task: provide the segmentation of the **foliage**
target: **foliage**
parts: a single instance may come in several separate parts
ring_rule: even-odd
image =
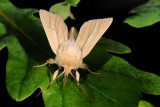
[[[46,89],[42,92],[42,96],[46,107],[51,107],[55,106],[62,107],[75,107],[81,106],[82,103],[84,107],[92,106],[93,107],[101,106],[100,107],[112,106],[113,107],[130,107],[137,106],[139,101],[141,100],[141,92],[149,94],[160,95],[160,77],[152,73],[147,72],[137,69],[126,61],[125,60],[110,53],[109,52],[119,53],[122,54],[131,52],[130,48],[125,45],[110,39],[102,38],[95,47],[92,51],[84,60],[84,61],[89,67],[93,72],[100,72],[102,75],[94,75],[85,71],[81,69],[79,70],[81,75],[80,83],[86,90],[90,97],[91,102],[84,93],[79,91],[74,80],[69,76],[67,79],[66,87],[62,87],[62,78],[59,78],[48,90]],[[16,7],[7,0],[0,0],[0,31],[2,32],[0,38],[0,50],[7,45],[8,51],[8,58],[6,66],[6,84],[7,90],[9,94],[13,99],[17,101],[21,101],[25,99],[31,95],[37,88],[42,88],[52,80],[52,76],[53,72],[57,69],[57,65],[46,66],[38,68],[33,68],[34,65],[38,65],[43,63],[51,57],[54,58],[54,55],[50,48],[42,26],[39,18],[35,17],[33,13],[38,10],[34,9],[20,9]]]
[[[141,100],[138,105],[138,107],[154,107],[151,103],[147,102],[148,101]]]
[[[71,8],[70,10],[71,6],[72,6],[76,7],[77,5],[80,1],[81,0],[65,0],[65,2],[61,2],[53,5],[50,7],[49,11],[59,15],[60,16],[65,20],[66,19],[69,17],[72,19],[75,19],[72,13],[71,12]]]
[[[159,16],[160,10],[160,1],[158,0],[149,0],[148,2],[139,6],[138,6],[130,11],[130,13],[133,13],[133,15],[129,17],[124,20],[124,23],[128,23],[129,25],[133,27],[140,28],[152,25],[155,23],[160,21],[160,14]]]
[[[4,35],[6,33],[6,29],[4,24],[2,23],[0,23],[0,37]]]

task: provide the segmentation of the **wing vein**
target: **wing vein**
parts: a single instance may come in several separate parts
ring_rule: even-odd
[[[83,49],[85,49],[87,43],[90,41],[94,34],[96,29],[97,29],[98,23],[97,25],[97,21],[96,19],[96,24],[94,29],[90,36],[89,37]],[[82,51],[83,51],[83,50],[82,49]]]

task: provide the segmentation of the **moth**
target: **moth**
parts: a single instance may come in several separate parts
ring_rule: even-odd
[[[48,64],[57,64],[59,67],[59,69],[55,71],[53,75],[53,80],[47,85],[49,86],[58,78],[62,75],[64,74],[63,81],[63,85],[64,87],[66,83],[66,79],[70,73],[75,80],[76,80],[78,87],[80,87],[83,89],[80,84],[79,82],[80,76],[79,72],[76,70],[79,68],[86,69],[90,72],[94,74],[98,74],[99,73],[95,73],[90,70],[89,69],[85,63],[83,63],[83,58],[85,58],[90,52],[101,37],[109,27],[111,24],[113,20],[113,18],[107,18],[90,20],[84,23],[80,29],[79,33],[77,33],[77,31],[73,26],[69,32],[68,33],[68,29],[65,23],[61,17],[55,14],[54,14],[42,9],[40,9],[39,15],[48,40],[51,48],[52,50],[55,54],[56,55],[54,59],[52,58],[46,61],[46,63],[33,67],[39,67],[44,66]],[[63,72],[58,75],[58,74],[61,70]],[[75,72],[75,76],[73,75],[73,71]]]

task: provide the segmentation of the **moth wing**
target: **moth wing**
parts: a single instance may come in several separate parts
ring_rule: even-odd
[[[111,24],[113,20],[113,18],[106,18],[102,19],[99,19],[91,20],[87,22],[84,23],[80,29],[80,32],[75,43],[81,48],[82,52],[82,56],[83,58],[87,56],[98,41],[100,38],[105,32],[109,27]]]
[[[58,46],[60,46],[63,42],[67,41],[68,37],[68,29],[62,18],[59,16],[49,12],[45,10],[43,10],[41,9],[39,13],[40,14],[40,18],[46,34],[48,40],[51,47],[52,51],[56,54]]]

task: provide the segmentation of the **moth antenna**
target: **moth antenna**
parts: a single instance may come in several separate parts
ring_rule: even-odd
[[[47,89],[49,89],[49,88],[53,83],[56,79],[57,79],[62,75],[63,75],[65,71],[64,71],[53,80],[49,83]]]
[[[76,79],[72,73],[70,72],[71,75],[76,81],[85,93],[90,101],[91,101],[90,97],[89,96],[83,87],[84,86],[81,86],[80,82],[76,80]]]
[[[59,69],[55,71],[53,75],[53,80],[55,80],[58,74],[59,70]],[[49,85],[47,89],[50,87]]]
[[[59,75],[57,77],[44,87],[42,89],[37,95],[36,97],[40,95],[45,88],[47,87],[48,90],[49,88],[55,80],[61,76],[63,74],[64,74],[65,71],[64,71]]]
[[[40,92],[35,96],[38,97],[46,87],[48,87],[49,84],[46,85],[46,86],[42,88]]]

